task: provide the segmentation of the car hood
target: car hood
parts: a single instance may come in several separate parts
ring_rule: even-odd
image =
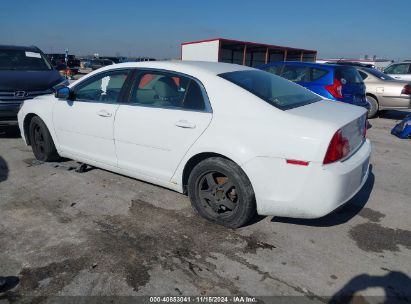
[[[43,71],[0,71],[0,91],[37,91],[50,89],[50,88],[64,80],[57,70],[53,70]]]

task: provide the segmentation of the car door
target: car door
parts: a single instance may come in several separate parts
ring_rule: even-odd
[[[117,166],[117,161],[115,151],[113,129],[113,125],[116,113],[119,106],[117,102],[122,95],[122,90],[125,85],[126,80],[130,72],[129,70],[117,70],[99,73],[95,76],[80,83],[72,88],[74,100],[58,100],[53,109],[53,121],[59,145],[63,152],[100,163],[112,166]]]
[[[406,63],[402,63],[400,64],[396,64],[392,65],[385,70],[384,72],[395,79],[400,80],[404,80],[411,81],[411,75],[410,64]]]
[[[198,80],[180,74],[153,70],[141,70],[136,73],[134,82],[130,90],[129,103],[120,105],[116,117],[114,134],[119,167],[138,178],[147,179],[166,182],[170,181],[178,165],[188,150],[208,126],[212,118],[211,108],[203,86]]]

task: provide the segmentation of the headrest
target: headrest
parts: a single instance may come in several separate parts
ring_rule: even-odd
[[[177,85],[171,77],[163,77],[158,80],[154,86],[154,89],[157,95],[161,98],[168,98],[177,97],[179,94]]]

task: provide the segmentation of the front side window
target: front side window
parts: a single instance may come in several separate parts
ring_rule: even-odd
[[[201,111],[205,111],[205,103],[203,93],[201,88],[197,81],[188,77],[166,72],[153,72],[143,72],[138,75],[132,89],[130,100],[131,103],[148,106],[168,108],[174,108]]]
[[[322,100],[322,98],[301,86],[291,82],[285,79],[263,71],[251,70],[245,70],[220,74],[219,76],[233,83],[255,95],[272,105],[280,109],[285,110],[302,106]]]
[[[409,65],[407,64],[398,64],[388,67],[385,71],[386,73],[391,74],[407,74],[408,72]]]
[[[122,89],[127,78],[129,73],[126,69],[121,71],[115,71],[103,73],[89,80],[87,80],[81,83],[76,87],[74,89],[76,100],[86,101],[103,102],[108,103],[117,102],[120,95]]]
[[[52,68],[48,61],[44,57],[40,52],[23,50],[6,50],[2,49],[4,50],[0,50],[0,70],[17,70],[40,71],[51,70]]]

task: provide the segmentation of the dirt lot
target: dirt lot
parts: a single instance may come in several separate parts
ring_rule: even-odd
[[[275,295],[295,295],[313,302],[326,302],[328,297],[344,292],[356,292],[364,295],[395,296],[397,301],[409,301],[411,290],[411,212],[411,141],[398,139],[389,134],[389,130],[406,112],[390,111],[371,121],[372,126],[368,134],[373,143],[372,172],[363,190],[342,209],[324,218],[316,220],[298,220],[273,217],[257,218],[248,226],[234,231],[208,223],[193,213],[187,197],[165,189],[95,168],[83,174],[74,172],[72,160],[46,165],[35,161],[30,147],[24,146],[16,128],[0,128],[0,275],[19,277],[20,283],[13,289],[0,295],[0,301],[22,300],[26,296],[44,296],[38,302],[46,301],[49,295],[248,295],[256,296]]]

